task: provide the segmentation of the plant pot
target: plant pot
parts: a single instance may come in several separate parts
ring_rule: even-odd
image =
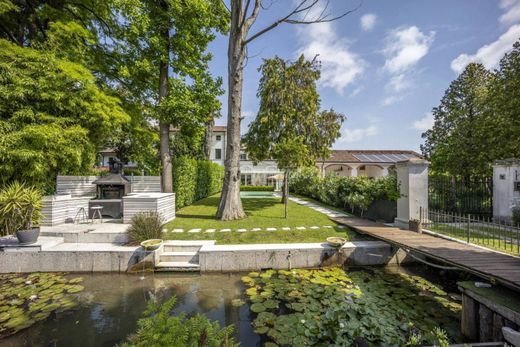
[[[32,244],[36,242],[37,242],[40,233],[40,229],[41,228],[38,227],[27,230],[21,230],[16,232],[16,236],[20,244],[24,244],[24,245],[28,244]]]
[[[343,246],[346,242],[346,239],[339,237],[328,237],[326,240],[329,245],[333,247],[339,248]]]
[[[419,233],[422,233],[422,225],[421,221],[417,220],[410,220],[409,223],[409,230]]]
[[[145,250],[149,250],[149,251],[158,249],[163,243],[163,240],[161,239],[149,239],[151,240],[146,240],[140,243],[140,244]]]

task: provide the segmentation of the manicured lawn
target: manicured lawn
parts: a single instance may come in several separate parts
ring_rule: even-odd
[[[234,221],[216,221],[215,216],[220,196],[216,195],[201,200],[177,211],[175,220],[167,224],[166,228],[170,231],[174,229],[184,229],[183,233],[167,232],[164,238],[182,240],[216,240],[220,244],[255,243],[280,243],[303,242],[321,242],[330,236],[339,236],[351,240],[362,238],[356,233],[348,229],[342,229],[325,215],[306,207],[289,201],[289,217],[284,219],[284,207],[278,199],[268,198],[246,198],[242,199],[243,206],[248,217],[242,220]],[[250,230],[254,228],[263,228],[260,231],[237,232],[238,228]],[[189,229],[202,229],[200,233],[188,233]],[[208,229],[216,229],[214,233],[203,232]],[[279,230],[283,227],[290,227],[291,231]],[[277,231],[267,231],[266,228],[277,228]],[[306,230],[296,230],[296,227],[306,227]],[[312,226],[318,226],[320,229],[308,229]],[[223,229],[232,229],[228,232],[219,232]],[[332,226],[332,228],[323,228],[326,226]]]

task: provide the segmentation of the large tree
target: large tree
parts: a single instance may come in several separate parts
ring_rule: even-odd
[[[86,174],[94,163],[96,150],[111,133],[129,121],[129,117],[123,110],[119,99],[111,96],[97,86],[95,77],[83,66],[57,57],[52,53],[18,46],[0,38],[0,169],[2,181],[23,180],[51,191],[56,174]]]
[[[243,142],[250,157],[255,163],[271,158],[275,160],[279,168],[285,171],[284,188],[282,200],[285,204],[285,216],[287,216],[288,175],[290,171],[305,166],[314,166],[317,158],[326,157],[330,154],[330,148],[334,142],[340,135],[340,129],[345,117],[331,110],[320,111],[320,98],[317,90],[316,83],[320,76],[319,64],[316,60],[307,61],[302,54],[298,60],[292,63],[277,57],[265,60],[260,68],[262,74],[257,95],[260,99],[260,108],[257,116],[251,124],[247,133],[244,137]]]
[[[212,56],[206,52],[207,46],[215,37],[215,31],[226,31],[228,21],[228,14],[221,0],[168,0],[152,1],[120,0],[120,20],[122,24],[113,50],[121,63],[117,67],[119,81],[121,85],[134,91],[143,104],[146,104],[159,124],[162,186],[164,192],[171,192],[173,188],[170,149],[170,129],[172,125],[178,127],[191,126],[196,122],[202,126],[207,122],[208,118],[219,106],[215,98],[220,92],[220,80],[212,78],[208,71],[208,62]]]
[[[294,5],[293,1],[289,6],[293,6],[289,11],[268,25],[254,32],[250,32],[261,11],[270,7],[271,2],[264,4],[262,0],[230,0],[231,24],[228,45],[228,114],[227,125],[228,139],[226,148],[225,169],[223,188],[216,218],[223,220],[232,220],[244,218],[245,215],[240,198],[240,132],[241,110],[244,64],[247,54],[247,47],[254,40],[284,23],[293,24],[309,24],[334,21],[345,16],[352,11],[347,11],[335,16],[330,15],[328,6],[329,0],[298,0]]]
[[[439,106],[433,108],[432,112],[435,121],[433,128],[427,131],[422,135],[425,140],[425,144],[421,146],[423,154],[431,160],[433,171],[440,173],[448,173],[454,176],[468,177],[488,173],[492,159],[487,143],[494,135],[486,131],[486,122],[490,120],[488,116],[490,87],[494,76],[482,64],[471,63],[465,69],[450,85],[443,97]]]

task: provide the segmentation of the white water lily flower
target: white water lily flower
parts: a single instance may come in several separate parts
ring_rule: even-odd
[[[301,321],[302,325],[303,324],[306,322],[303,318]]]
[[[32,300],[32,301],[37,299],[39,297],[36,295],[32,295],[28,298],[31,300]]]
[[[346,326],[342,323],[339,324],[340,328],[344,328]]]

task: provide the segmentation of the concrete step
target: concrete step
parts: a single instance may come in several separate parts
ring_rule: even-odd
[[[195,263],[187,262],[159,262],[156,266],[155,270],[159,272],[161,271],[184,272],[199,272],[200,270],[200,265]]]
[[[198,245],[173,245],[165,244],[164,243],[163,248],[164,253],[168,253],[187,252],[198,252],[202,246]]]
[[[196,251],[178,251],[176,252],[162,252],[160,255],[160,262],[185,262],[198,263],[199,259],[198,252]]]
[[[73,231],[69,232],[57,231],[41,231],[40,236],[58,237],[62,237],[65,243],[125,243],[129,240],[127,232],[112,232],[89,230],[82,230],[77,232]]]

